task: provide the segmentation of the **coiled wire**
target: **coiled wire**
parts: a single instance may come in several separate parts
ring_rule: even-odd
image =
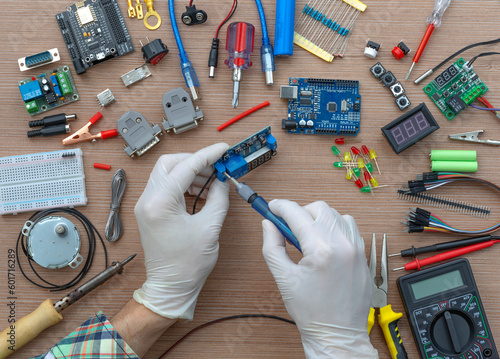
[[[111,210],[105,229],[105,238],[110,242],[114,242],[121,238],[123,234],[123,226],[119,211],[121,204],[122,198],[125,190],[126,184],[126,178],[125,171],[122,169],[117,170],[112,179],[111,190],[111,202],[110,206]]]

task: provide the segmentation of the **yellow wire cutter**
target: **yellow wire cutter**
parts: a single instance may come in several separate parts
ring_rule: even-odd
[[[383,241],[381,262],[380,277],[377,274],[377,262],[376,237],[374,232],[372,239],[369,267],[373,290],[372,295],[372,301],[368,319],[368,332],[369,334],[375,322],[375,315],[376,309],[379,309],[378,322],[382,330],[389,350],[391,355],[392,359],[408,359],[407,354],[402,341],[397,325],[397,323],[403,314],[394,312],[390,304],[387,304],[388,278],[387,259],[387,253],[386,234],[383,235]]]

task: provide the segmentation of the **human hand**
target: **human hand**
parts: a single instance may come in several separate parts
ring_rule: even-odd
[[[194,154],[163,155],[157,162],[151,174],[147,185],[135,208],[135,212],[140,232],[142,245],[144,249],[147,279],[143,286],[134,292],[134,299],[159,315],[173,319],[192,319],[198,296],[206,280],[216,263],[219,249],[218,238],[229,207],[229,184],[215,180],[210,187],[204,207],[195,215],[187,214],[184,196],[185,192],[198,193],[213,170],[211,166],[229,147],[225,144],[217,144],[201,150]]]
[[[284,200],[275,200],[270,202],[269,207],[273,213],[285,220],[299,241],[303,252],[303,258],[296,265],[290,258],[285,248],[285,239],[271,222],[263,220],[264,238],[263,255],[275,279],[284,301],[288,312],[295,321],[300,332],[305,352],[307,358],[378,358],[377,352],[371,344],[367,330],[367,322],[371,301],[371,292],[370,277],[364,250],[364,243],[354,220],[351,216],[342,216],[324,202],[316,202],[303,207],[296,203]]]

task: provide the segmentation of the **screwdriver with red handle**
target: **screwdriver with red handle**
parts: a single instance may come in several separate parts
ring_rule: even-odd
[[[229,69],[233,69],[232,81],[233,79],[233,95],[232,102],[233,108],[237,108],[239,103],[240,82],[242,77],[242,71],[247,69],[252,66],[252,62],[250,60],[250,56],[253,51],[254,45],[254,26],[251,24],[243,22],[236,22],[230,24],[227,31],[226,48],[228,52],[228,58],[225,62]]]
[[[449,6],[452,0],[435,0],[434,9],[431,15],[427,19],[428,25],[427,29],[415,54],[413,58],[413,62],[404,80],[408,80],[416,63],[418,63],[423,52],[435,28],[440,27],[441,23],[441,19],[444,13]]]
[[[393,269],[393,271],[396,271],[404,269],[408,271],[416,269],[419,270],[423,267],[432,264],[447,260],[476,251],[493,246],[495,244],[500,242],[500,240],[491,240],[485,242],[472,245],[438,254],[421,260],[416,259],[413,261],[408,263],[403,267]]]

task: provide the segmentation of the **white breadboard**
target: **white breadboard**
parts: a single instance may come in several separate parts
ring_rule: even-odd
[[[70,207],[86,205],[87,201],[85,187],[85,179],[82,156],[82,151],[78,149],[58,151],[0,158],[0,214],[16,214],[20,212],[34,211],[60,207]]]

